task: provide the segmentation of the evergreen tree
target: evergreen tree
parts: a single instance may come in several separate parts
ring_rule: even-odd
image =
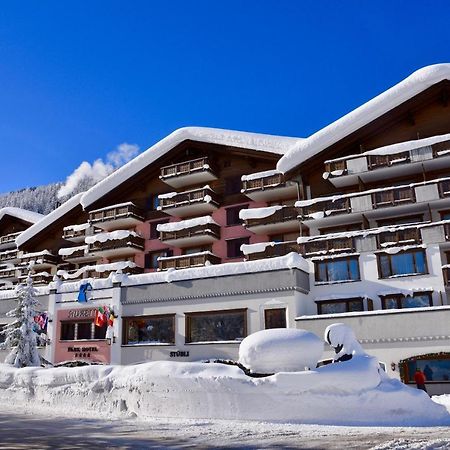
[[[5,363],[13,365],[16,367],[36,366],[40,366],[40,358],[37,348],[37,334],[34,330],[34,318],[38,314],[36,309],[39,305],[36,294],[31,275],[32,270],[30,266],[27,278],[25,283],[19,285],[16,290],[18,300],[16,308],[7,313],[7,317],[15,317],[15,321],[7,325],[2,333],[6,335],[5,341],[2,345],[2,348],[11,348],[10,352],[5,359]]]

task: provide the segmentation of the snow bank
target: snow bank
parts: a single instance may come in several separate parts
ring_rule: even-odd
[[[303,371],[307,368],[315,368],[323,352],[323,341],[314,334],[305,330],[280,328],[282,329],[275,329],[261,330],[246,337],[241,343],[239,349],[239,361],[241,364],[255,373],[271,374],[277,372],[298,372]]]
[[[350,361],[325,366],[312,371],[292,373],[281,373],[265,378],[248,378],[238,367],[209,363],[153,362],[131,366],[88,366],[76,368],[32,368],[16,369],[6,365],[0,365],[0,401],[19,409],[45,405],[55,411],[79,410],[92,412],[111,417],[135,415],[142,419],[169,418],[189,418],[251,420],[313,424],[348,425],[429,426],[450,424],[450,417],[445,407],[433,402],[425,392],[410,388],[395,380],[388,379],[380,371],[376,359],[364,356],[354,358]]]

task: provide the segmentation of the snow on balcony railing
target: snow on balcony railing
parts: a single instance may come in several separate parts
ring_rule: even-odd
[[[30,253],[21,254],[20,259],[22,264],[27,264],[32,262],[36,264],[57,264],[59,258],[48,250],[43,251],[36,252]]]
[[[173,192],[158,195],[160,202],[160,204],[157,209],[162,210],[169,208],[174,208],[202,202],[206,203],[219,204],[219,196],[211,189],[209,185],[205,185],[204,187],[182,192]]]
[[[161,241],[164,241],[178,239],[192,237],[208,234],[217,238],[218,240],[220,237],[220,226],[213,220],[211,216],[205,216],[197,218],[185,220],[177,222],[171,222],[157,225],[157,230],[160,234]]]
[[[260,259],[277,257],[284,256],[292,252],[299,253],[300,247],[296,241],[288,241],[284,242],[267,242],[252,244],[243,244],[240,248],[243,253],[246,257],[246,259],[251,261]]]
[[[254,190],[262,190],[268,188],[272,188],[282,186],[286,184],[284,177],[282,173],[276,170],[271,170],[267,171],[261,172],[242,176],[241,179],[243,187],[241,192],[244,193]]]
[[[245,227],[251,227],[284,222],[293,220],[297,220],[299,214],[297,208],[289,206],[280,206],[276,205],[270,207],[245,209],[241,210],[239,214],[240,219],[245,220]]]
[[[91,226],[90,223],[83,223],[83,224],[67,226],[63,228],[63,239],[80,238],[84,238],[86,233],[86,230]]]
[[[14,232],[16,233],[11,233],[6,235],[0,236],[0,245],[3,244],[5,244],[14,243],[16,238],[23,232]]]
[[[65,280],[69,280],[78,279],[82,277],[86,274],[90,276],[95,276],[95,274],[99,274],[108,273],[119,271],[130,274],[135,273],[140,273],[143,269],[137,266],[134,262],[128,261],[121,261],[117,262],[105,264],[88,265],[76,270],[71,271],[61,270],[57,270],[57,275]]]

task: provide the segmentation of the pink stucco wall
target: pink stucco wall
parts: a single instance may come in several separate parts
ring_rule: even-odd
[[[87,360],[95,362],[110,363],[111,346],[107,344],[106,340],[91,340],[69,341],[60,341],[61,331],[61,321],[74,321],[78,320],[82,321],[95,320],[95,312],[96,308],[70,308],[68,309],[57,311],[56,337],[55,354],[55,363],[71,360]],[[78,312],[83,311],[87,316],[77,319],[72,317],[74,310]]]
[[[267,203],[262,202],[249,201],[220,208],[212,213],[212,218],[221,226],[221,239],[213,243],[212,248],[213,253],[222,259],[222,262],[242,261],[242,258],[227,258],[227,247],[226,240],[231,239],[245,237],[250,237],[250,244],[261,242],[267,242],[268,236],[255,234],[249,231],[242,225],[227,226],[226,221],[226,209],[240,205],[248,205],[248,208],[266,207]],[[136,255],[135,261],[138,266],[144,267],[144,253],[157,251],[169,248],[173,250],[173,255],[177,256],[182,254],[182,249],[169,246],[158,239],[150,239],[150,220],[139,225],[136,230],[139,234],[145,238],[145,252]],[[171,222],[175,222],[181,220],[180,218],[167,216]]]

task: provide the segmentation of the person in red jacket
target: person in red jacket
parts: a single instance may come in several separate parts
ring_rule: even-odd
[[[414,380],[417,386],[417,388],[427,392],[427,390],[425,386],[426,378],[422,371],[418,368],[417,368],[415,373],[414,376]]]

